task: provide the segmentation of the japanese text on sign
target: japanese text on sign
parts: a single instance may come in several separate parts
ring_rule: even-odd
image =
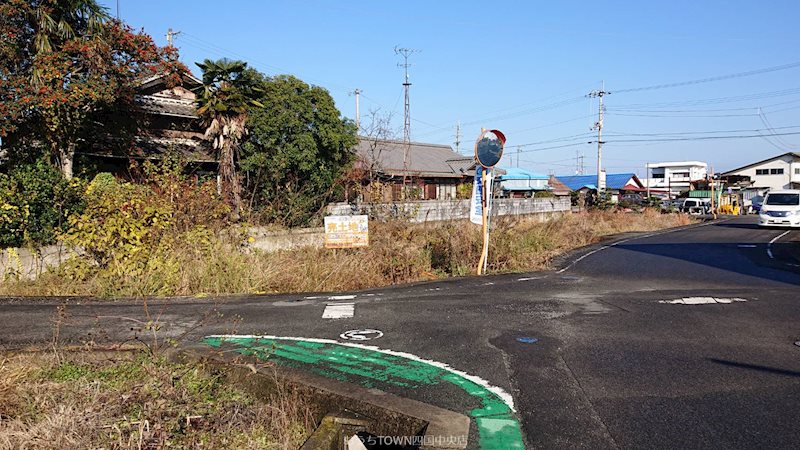
[[[358,215],[356,216],[327,216],[324,218],[325,236],[325,244],[326,248],[344,248],[365,247],[369,246],[368,220],[368,215]]]

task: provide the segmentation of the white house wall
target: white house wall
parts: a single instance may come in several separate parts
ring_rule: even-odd
[[[794,157],[790,155],[781,155],[783,156],[734,172],[728,172],[729,175],[737,175],[748,176],[752,182],[752,186],[757,188],[778,189],[789,189],[793,187],[792,182],[796,188],[800,182],[800,158]],[[782,173],[773,174],[773,170],[782,171]],[[760,171],[769,171],[769,174],[761,174]]]

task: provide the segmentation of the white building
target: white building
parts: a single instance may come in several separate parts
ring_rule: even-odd
[[[749,189],[754,190],[765,191],[771,189],[800,189],[800,153],[789,152],[723,173],[722,176],[748,176],[751,182]]]
[[[678,162],[667,162],[651,163],[647,165],[649,173],[645,182],[645,186],[654,191],[669,192],[672,194],[677,194],[690,190],[690,182],[705,179],[707,173],[707,163],[698,161],[680,161]]]

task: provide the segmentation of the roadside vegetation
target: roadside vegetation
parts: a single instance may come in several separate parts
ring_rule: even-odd
[[[372,223],[370,248],[332,251],[313,247],[266,254],[248,248],[244,231],[249,224],[285,228],[319,225],[327,202],[347,199],[350,190],[362,190],[364,178],[377,182],[376,167],[355,167],[356,125],[342,116],[325,88],[309,85],[290,75],[265,76],[238,60],[206,60],[196,65],[202,70],[202,85],[197,91],[198,125],[213,144],[207,157],[216,160],[216,173],[199,171],[180,150],[172,148],[159,155],[159,164],[147,163],[136,143],[137,132],[149,126],[147,115],[137,104],[136,94],[142,80],[155,75],[165,77],[168,87],[176,89],[188,73],[173,47],[158,47],[148,35],[112,18],[97,1],[11,0],[0,7],[0,248],[27,247],[32,249],[58,242],[77,253],[71,260],[31,281],[19,280],[13,268],[0,275],[0,295],[129,297],[348,290],[472,274],[481,249],[480,228],[464,221],[412,225],[401,221]],[[590,213],[569,215],[544,223],[528,218],[495,219],[488,265],[489,273],[545,269],[554,256],[618,232],[656,229],[688,223],[686,217],[649,211],[620,214],[605,202]],[[110,174],[89,156],[101,148],[130,161],[128,169]],[[373,124],[364,130],[377,140],[390,137],[388,119],[373,114]],[[459,190],[460,197],[469,196],[468,184]]]
[[[93,353],[89,352],[61,352],[56,353],[24,353],[0,355],[0,449],[41,448],[76,449],[99,448],[138,449],[147,448],[186,448],[241,449],[251,448],[294,449],[299,447],[313,430],[313,421],[303,401],[288,394],[262,402],[228,385],[196,364],[180,365],[144,352]]]
[[[174,296],[351,290],[473,274],[481,250],[480,227],[465,221],[456,221],[413,224],[403,221],[372,221],[370,225],[371,242],[369,248],[332,250],[310,247],[266,253],[249,248],[243,230],[229,221],[229,207],[210,183],[199,183],[182,175],[176,167],[148,165],[142,169],[149,177],[142,183],[122,182],[106,174],[100,174],[85,186],[85,204],[81,210],[69,216],[57,239],[83,251],[68,262],[30,281],[8,279],[0,285],[1,295],[45,296],[54,295],[115,297]],[[499,218],[494,221],[488,267],[489,273],[528,271],[547,268],[553,258],[567,251],[596,242],[608,235],[632,231],[648,231],[688,224],[690,220],[686,215],[662,214],[650,208],[639,212],[597,211],[565,215],[543,222],[533,218]]]

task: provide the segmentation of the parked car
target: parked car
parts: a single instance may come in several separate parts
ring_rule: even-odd
[[[620,196],[619,201],[620,206],[639,206],[644,205],[645,201],[644,197],[640,194],[636,193],[627,193],[629,194],[624,194]]]
[[[710,199],[706,198],[687,198],[682,201],[678,211],[690,214],[705,214],[709,212],[711,208]]]
[[[751,213],[758,214],[762,206],[764,200],[764,196],[755,196],[750,200],[750,204],[747,212]]]
[[[767,193],[759,212],[759,227],[795,227],[800,228],[800,190],[775,190]]]

